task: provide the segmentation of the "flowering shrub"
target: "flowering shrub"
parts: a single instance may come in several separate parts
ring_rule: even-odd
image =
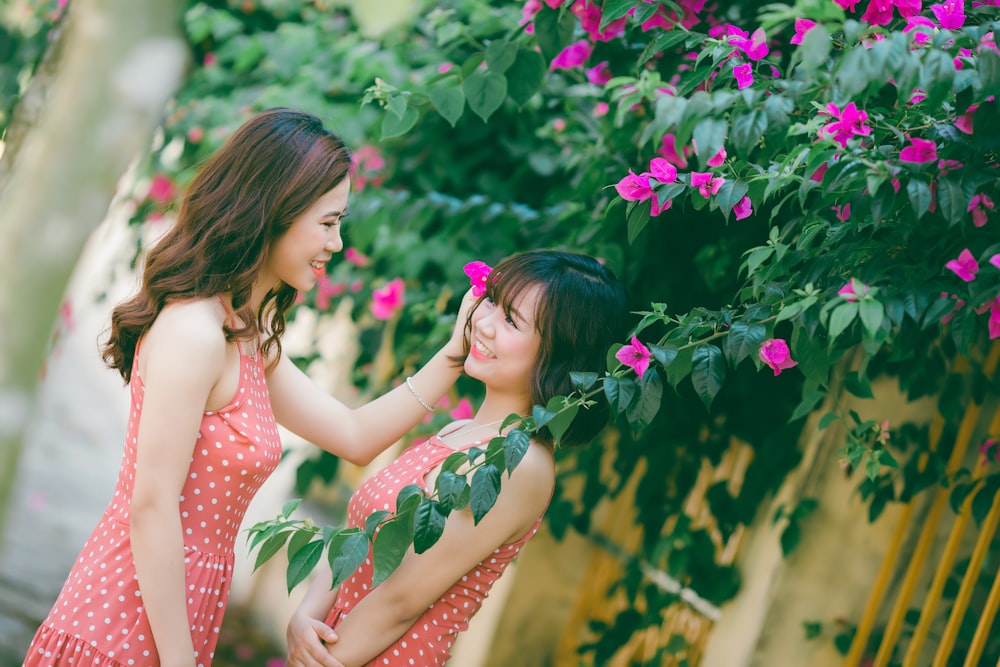
[[[414,364],[449,331],[447,312],[462,291],[460,267],[472,261],[494,262],[522,247],[567,247],[603,257],[628,284],[637,316],[632,335],[609,352],[609,374],[580,374],[575,393],[520,418],[511,436],[477,452],[468,481],[442,475],[446,485],[427,496],[412,494],[384,524],[374,550],[383,577],[410,540],[421,550],[433,542],[443,518],[469,488],[477,516],[488,509],[502,470],[516,464],[531,429],[547,425],[558,438],[575,412],[595,392],[605,392],[617,414],[617,448],[609,469],[598,446],[570,454],[547,518],[554,533],[591,533],[590,512],[602,496],[621,494],[632,471],[644,470],[634,493],[642,539],[633,557],[662,569],[715,604],[732,597],[740,586],[734,570],[714,565],[714,548],[706,533],[676,519],[704,458],[716,461],[734,436],[751,445],[756,453],[737,497],[716,486],[707,499],[724,537],[753,520],[761,504],[798,461],[797,442],[802,423],[835,386],[871,398],[874,377],[892,377],[910,397],[942,394],[941,413],[955,423],[960,411],[947,369],[958,354],[978,365],[989,342],[1000,337],[1000,258],[995,207],[1000,131],[996,1],[797,0],[794,5],[733,1],[529,0],[522,5],[471,0],[442,3],[408,33],[373,42],[360,36],[349,15],[313,1],[268,2],[192,2],[185,18],[199,63],[170,118],[159,165],[180,185],[250,109],[289,103],[323,115],[359,152],[359,184],[345,241],[354,250],[300,306],[324,313],[334,299],[351,298],[362,335],[356,382],[372,392]],[[887,503],[936,483],[943,464],[920,427],[867,421],[838,406],[819,422],[847,424],[841,463],[864,473],[858,485],[875,519]],[[302,580],[326,549],[336,572],[345,573],[374,537],[374,532],[321,530],[290,518],[294,503],[277,520],[256,527],[255,545],[265,559],[298,531],[313,532],[295,540],[288,585]],[[627,568],[625,587],[652,613],[616,619],[588,647],[598,665],[675,598],[637,582],[637,568]],[[335,465],[323,456],[300,471],[300,481],[329,480]],[[401,288],[371,310],[376,291],[398,277],[407,305],[396,311]],[[391,331],[395,368],[377,366],[384,331]],[[990,498],[1000,479],[994,470],[972,491]],[[563,493],[570,476],[582,477],[582,496]],[[447,416],[440,413],[426,427],[436,429]],[[917,452],[931,462],[918,470]]]

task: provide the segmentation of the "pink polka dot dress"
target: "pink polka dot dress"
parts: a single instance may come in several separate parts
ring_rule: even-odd
[[[468,628],[469,621],[481,607],[491,588],[518,554],[521,548],[537,531],[542,521],[540,516],[533,527],[517,541],[499,546],[490,557],[481,562],[454,584],[422,614],[403,636],[368,663],[365,667],[443,667],[451,655],[451,649],[458,634]],[[404,451],[394,462],[370,478],[353,494],[348,507],[348,525],[363,527],[367,516],[378,510],[394,510],[396,493],[409,484],[424,485],[425,476],[456,450],[447,446],[435,436]],[[325,622],[335,628],[371,590],[373,568],[370,556],[339,589],[337,600]],[[470,443],[469,447],[482,443]]]
[[[261,354],[253,357],[241,352],[241,377],[233,400],[222,409],[204,413],[186,481],[178,502],[184,538],[188,614],[197,665],[207,667],[211,664],[231,584],[234,559],[234,543],[249,502],[280,460],[281,445],[269,398]],[[144,392],[136,363],[131,374],[131,407],[123,458],[113,499],[81,552],[51,612],[36,633],[23,666],[158,667],[159,660],[137,582],[130,542],[130,507],[135,473],[136,439]]]

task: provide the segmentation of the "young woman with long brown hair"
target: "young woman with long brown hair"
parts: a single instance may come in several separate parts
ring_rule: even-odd
[[[281,351],[286,312],[299,292],[311,289],[334,254],[343,250],[340,228],[349,204],[351,155],[344,143],[314,116],[289,109],[272,109],[251,117],[201,169],[185,193],[175,224],[147,254],[137,295],[115,308],[103,357],[129,383],[132,401],[123,458],[113,499],[79,556],[50,614],[38,630],[24,662],[26,666],[169,667],[209,667],[232,580],[234,542],[248,504],[281,457],[278,424],[346,460],[363,465],[400,438],[453,383],[460,372],[451,358],[462,349],[462,325],[423,369],[398,388],[355,410],[319,390]]]

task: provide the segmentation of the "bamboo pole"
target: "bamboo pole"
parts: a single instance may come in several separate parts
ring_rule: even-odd
[[[943,489],[937,493],[920,534],[917,545],[908,566],[880,646],[873,663],[873,667],[887,667],[900,633],[910,600],[914,593],[921,569],[929,554],[941,516],[947,503],[947,492]],[[981,405],[972,402],[965,411],[946,469],[949,474],[955,471],[965,455],[969,442],[980,417]],[[992,377],[1000,356],[1000,345],[993,345],[984,366],[984,374],[988,377]],[[932,599],[926,603],[933,607],[937,602]]]

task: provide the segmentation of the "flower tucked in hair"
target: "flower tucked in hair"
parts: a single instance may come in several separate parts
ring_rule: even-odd
[[[477,298],[482,296],[486,293],[487,283],[487,278],[492,270],[490,266],[481,261],[475,261],[465,264],[463,270],[470,279],[473,296]]]

